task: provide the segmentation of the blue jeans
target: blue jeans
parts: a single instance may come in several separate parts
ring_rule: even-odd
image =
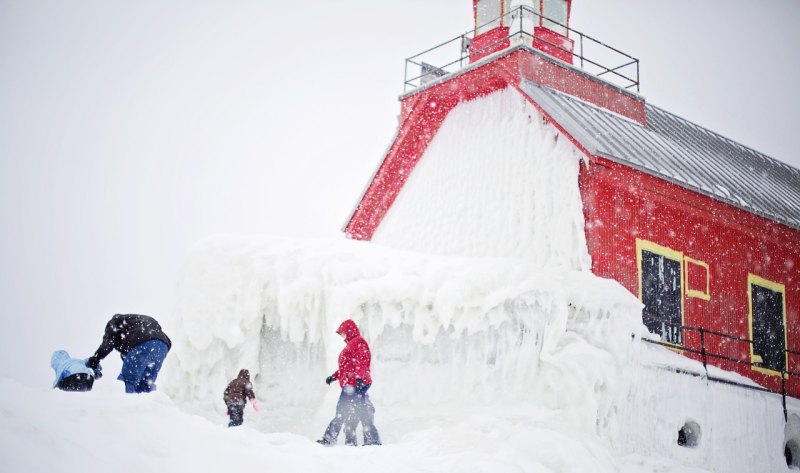
[[[156,390],[155,382],[160,369],[169,349],[167,345],[162,340],[153,339],[139,344],[128,352],[124,359],[122,368],[120,374],[117,379],[124,382],[126,393],[144,393]]]
[[[336,444],[340,430],[344,427],[345,439],[345,445],[357,446],[356,429],[360,421],[362,425],[365,445],[380,445],[381,441],[377,430],[374,424],[374,417],[375,409],[366,392],[369,386],[359,390],[355,389],[350,385],[342,389],[337,405],[336,416],[329,424],[323,437],[324,444]]]

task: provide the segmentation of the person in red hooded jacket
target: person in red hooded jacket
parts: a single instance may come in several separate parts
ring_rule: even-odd
[[[367,394],[372,382],[370,371],[371,353],[367,342],[363,339],[357,326],[351,319],[343,321],[336,333],[343,337],[346,345],[338,357],[338,369],[325,380],[328,385],[337,379],[342,390],[337,404],[336,415],[327,427],[322,439],[317,442],[324,445],[335,445],[340,431],[344,426],[345,440],[345,445],[357,446],[356,431],[359,421],[362,425],[364,438],[363,445],[380,445],[381,441],[377,430],[374,424],[374,417],[375,409]]]

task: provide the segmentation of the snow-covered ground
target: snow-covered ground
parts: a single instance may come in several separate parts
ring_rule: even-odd
[[[176,403],[159,391],[151,395],[125,395],[119,382],[104,379],[92,393],[66,393],[42,387],[31,388],[3,378],[0,383],[3,396],[0,407],[0,447],[3,472],[117,472],[174,471],[182,472],[267,471],[316,473],[351,472],[356,468],[376,472],[647,472],[698,472],[703,470],[683,467],[675,462],[654,456],[615,457],[605,442],[591,435],[577,435],[560,412],[541,407],[537,401],[507,405],[486,405],[481,408],[454,405],[447,409],[387,410],[376,397],[377,423],[387,443],[379,447],[322,447],[314,442],[315,437],[292,431],[271,432],[258,427],[269,423],[271,412],[246,410],[244,427],[228,430],[224,415],[197,411]],[[322,432],[326,424],[322,418],[297,419],[298,430]]]
[[[45,386],[29,387],[8,379],[0,379],[0,459],[0,472],[120,472],[165,471],[208,472],[262,469],[273,471],[315,473],[352,471],[354,467],[383,472],[568,472],[679,473],[717,471],[688,466],[704,451],[677,448],[672,438],[666,440],[664,454],[619,454],[606,439],[578,430],[565,411],[543,407],[539,399],[509,403],[453,403],[447,406],[386,406],[380,395],[373,398],[377,407],[376,421],[386,443],[379,447],[323,447],[315,443],[334,408],[331,402],[321,406],[317,415],[297,418],[290,429],[274,431],[272,419],[277,413],[264,409],[257,413],[247,407],[243,428],[227,429],[227,417],[214,409],[202,410],[172,400],[162,392],[145,395],[125,395],[122,384],[108,377],[99,382],[92,393],[64,393]],[[641,419],[641,431],[657,437],[659,425],[647,425],[652,419]],[[739,416],[729,412],[728,429],[741,423]],[[670,457],[678,450],[686,453],[683,462]],[[671,356],[658,350],[655,359],[662,360]],[[737,436],[737,429],[725,432],[729,440]],[[319,382],[320,391],[336,391]],[[755,449],[743,437],[745,451]],[[789,471],[780,468],[749,471]],[[723,402],[720,411],[731,404]]]

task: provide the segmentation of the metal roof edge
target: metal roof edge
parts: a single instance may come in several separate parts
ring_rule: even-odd
[[[653,170],[635,164],[627,160],[606,153],[598,152],[594,156],[599,158],[606,159],[613,162],[633,169],[648,175],[653,176],[677,186],[697,193],[747,212],[789,227],[796,230],[800,230],[800,221],[791,221],[776,215],[769,214],[768,212],[760,211],[752,207],[745,206],[716,194],[711,193],[688,183],[683,182]]]
[[[526,86],[535,87],[541,89],[546,89],[557,94],[567,97],[571,100],[579,102],[584,105],[614,116],[614,117],[628,122],[639,127],[645,128],[647,126],[631,118],[608,109],[602,106],[581,98],[548,86],[528,79],[522,79],[521,84]],[[647,104],[642,97],[637,97],[636,98],[641,98],[647,107]]]
[[[765,209],[743,204],[732,199],[662,173],[657,170],[643,166],[624,158],[618,157],[602,150],[598,143],[584,129],[586,124],[574,122],[573,126],[579,130],[565,129],[589,151],[598,158],[604,158],[616,163],[620,164],[713,199],[749,213],[789,227],[796,230],[800,230],[800,219],[788,219],[780,214],[773,213]],[[657,113],[662,113],[670,119],[674,119],[700,132],[707,133],[714,138],[746,151],[768,164],[778,164],[779,168],[791,173],[793,177],[800,177],[800,170],[778,160],[739,143],[724,136],[657,106],[646,103],[646,107],[652,107]],[[568,101],[578,102],[583,106],[589,107],[600,113],[613,116],[617,119],[624,118],[626,122],[647,130],[651,125],[644,126],[596,105],[571,95],[543,85],[526,81],[527,85],[543,90],[545,95],[541,97],[530,97],[542,105],[547,108],[550,94]],[[553,114],[552,119],[559,121],[563,118]],[[558,106],[553,103],[549,106]]]
[[[729,143],[742,149],[753,153],[794,173],[797,173],[800,178],[800,169],[797,168],[753,148],[736,141],[728,137],[706,127],[667,110],[651,103],[646,103],[646,107],[651,107],[657,110],[705,132],[707,132]]]

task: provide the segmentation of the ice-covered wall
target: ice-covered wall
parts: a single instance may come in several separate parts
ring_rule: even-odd
[[[642,360],[633,367],[627,391],[614,408],[607,427],[607,435],[618,452],[631,455],[665,457],[677,460],[685,465],[725,472],[776,472],[789,471],[784,456],[784,446],[788,440],[800,441],[800,420],[797,416],[799,406],[790,397],[788,409],[793,418],[794,430],[790,432],[784,420],[782,400],[780,395],[730,385],[707,379],[702,365],[660,347],[647,346],[640,354]],[[678,432],[687,423],[692,429],[698,443],[694,446],[678,446]],[[714,377],[754,385],[750,379],[709,366],[710,374]]]
[[[585,240],[582,204],[578,184],[578,175],[581,156],[572,143],[560,136],[552,125],[545,124],[539,112],[511,87],[459,105],[451,111],[419,161],[371,240],[386,246],[435,254],[523,258],[535,267],[590,269],[590,260]]]
[[[618,284],[581,271],[536,269],[522,259],[475,258],[436,256],[405,252],[358,241],[303,241],[264,237],[217,237],[198,244],[180,278],[175,319],[172,324],[174,346],[162,385],[168,394],[181,401],[221,410],[221,390],[240,368],[251,369],[260,398],[270,413],[274,429],[288,428],[296,417],[314,415],[325,395],[321,380],[335,369],[337,355],[343,344],[334,329],[346,318],[354,318],[373,348],[373,394],[384,407],[409,408],[415,406],[481,404],[523,400],[566,411],[565,417],[588,432],[594,432],[624,380],[625,367],[637,345],[630,337],[641,329],[639,302]]]
[[[423,435],[428,417],[449,411],[448,423],[466,413],[503,412],[555,426],[575,444],[607,446],[628,465],[641,462],[643,471],[661,471],[652,462],[659,458],[681,465],[727,472],[784,471],[783,445],[791,439],[800,464],[800,406],[789,405],[794,421],[785,427],[779,396],[706,381],[702,364],[667,350],[643,343],[639,337],[647,334],[641,322],[641,303],[615,281],[599,278],[586,271],[536,269],[521,259],[425,255],[386,248],[366,242],[343,240],[307,241],[268,237],[216,237],[198,244],[180,278],[176,315],[170,326],[174,344],[158,386],[177,401],[206,411],[223,412],[222,390],[241,368],[250,368],[265,414],[260,430],[318,435],[330,416],[337,389],[324,386],[323,378],[334,370],[342,341],[333,331],[346,317],[355,319],[372,348],[374,383],[370,393],[381,414],[392,413],[393,424],[381,424],[389,442],[405,435]],[[691,448],[677,446],[678,429],[691,420],[702,430],[698,446]],[[709,366],[712,375],[744,383],[753,381]],[[608,453],[595,451],[590,455],[607,463],[599,471],[613,471]],[[675,369],[697,375],[677,374]]]

